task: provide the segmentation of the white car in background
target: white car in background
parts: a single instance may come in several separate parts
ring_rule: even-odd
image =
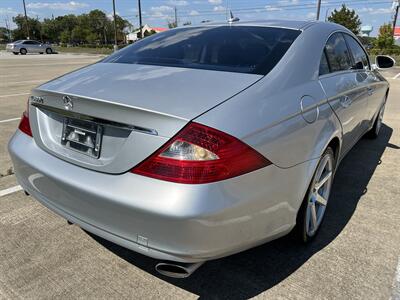
[[[37,53],[44,54],[42,53],[50,54],[54,53],[50,43],[42,43],[37,41],[31,40],[19,40],[12,43],[7,44],[6,49],[9,52],[11,52],[18,56],[19,52],[21,55],[25,55],[28,53]]]

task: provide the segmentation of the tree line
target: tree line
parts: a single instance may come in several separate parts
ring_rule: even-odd
[[[114,22],[113,18],[109,18],[103,11],[97,9],[84,14],[76,15],[71,14],[52,18],[46,18],[42,21],[34,18],[28,17],[28,25],[26,28],[25,16],[19,15],[12,18],[17,27],[10,32],[13,40],[27,39],[27,27],[29,30],[29,39],[54,43],[73,44],[78,45],[82,44],[103,45],[114,44]],[[125,35],[133,30],[133,26],[129,21],[117,15],[116,17],[117,37],[118,44],[125,42]],[[0,38],[6,40],[9,35],[6,28],[0,28]]]

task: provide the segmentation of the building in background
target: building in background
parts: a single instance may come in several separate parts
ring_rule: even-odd
[[[394,33],[395,43],[396,45],[400,45],[400,27],[397,27],[397,25],[394,29]]]
[[[146,23],[143,27],[143,35],[145,36],[155,33],[153,32],[157,33],[162,32],[168,30],[168,28],[156,27],[151,27],[147,24]],[[138,29],[126,35],[126,39],[127,43],[129,43],[134,42],[140,38],[140,29]]]
[[[372,32],[373,28],[373,26],[371,25],[365,25],[361,27],[361,36],[364,37],[369,37],[371,32]]]

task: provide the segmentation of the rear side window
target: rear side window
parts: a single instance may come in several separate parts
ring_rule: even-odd
[[[351,67],[351,62],[350,57],[346,43],[341,33],[334,33],[329,39],[325,47],[325,49],[331,72],[341,71],[345,70],[349,70]]]
[[[226,26],[210,27],[200,27],[182,28],[155,34],[133,44],[119,51],[103,60],[104,63],[117,63],[142,64],[212,70],[266,75],[277,64],[300,33],[300,31],[291,29],[248,26]]]
[[[368,70],[369,68],[369,64],[367,56],[365,52],[358,42],[352,37],[348,34],[344,34],[345,39],[348,45],[351,52],[353,58],[353,62],[352,69],[363,69]]]

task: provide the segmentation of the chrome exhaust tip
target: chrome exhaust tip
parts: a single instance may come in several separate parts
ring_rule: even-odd
[[[188,277],[201,266],[204,262],[192,263],[188,263],[166,262],[161,262],[156,265],[155,270],[162,275],[174,278],[186,278]]]

